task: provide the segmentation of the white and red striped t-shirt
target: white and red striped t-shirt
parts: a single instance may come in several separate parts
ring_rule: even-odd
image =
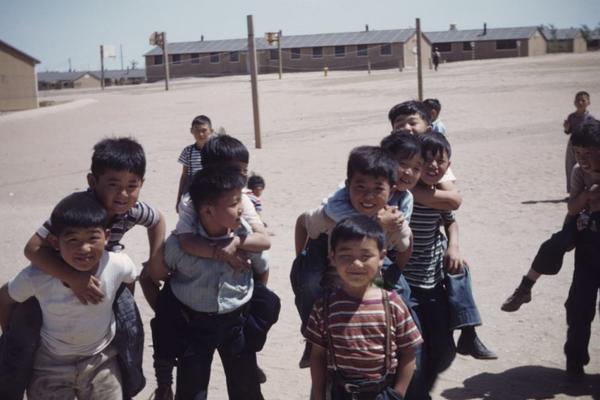
[[[385,311],[382,298],[365,300],[351,297],[342,290],[338,289],[329,295],[327,327],[330,332],[337,367],[345,377],[354,380],[379,380],[385,376],[385,352],[386,334]],[[416,346],[422,343],[422,338],[406,306],[396,292],[390,292],[389,297],[392,326],[390,330],[393,339],[391,343],[391,354],[395,355],[402,349]],[[328,349],[328,335],[325,329],[323,299],[316,300],[305,330],[304,335],[309,341]],[[397,357],[393,356],[388,374],[394,374],[397,366]],[[327,368],[334,368],[331,364]]]

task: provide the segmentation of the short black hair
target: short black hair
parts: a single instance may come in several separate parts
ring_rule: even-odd
[[[415,135],[404,132],[399,133],[393,133],[385,137],[381,142],[381,148],[388,153],[397,161],[410,159],[417,154],[422,155],[421,140],[421,135]]]
[[[353,176],[358,173],[375,177],[383,177],[387,179],[391,186],[395,185],[397,181],[398,165],[397,161],[387,152],[380,147],[374,146],[360,146],[353,149],[349,156],[347,166],[347,178],[348,182],[352,180]]]
[[[192,126],[200,124],[206,124],[212,127],[212,125],[211,121],[209,117],[205,115],[197,115],[192,121],[191,126]]]
[[[588,100],[591,98],[589,93],[586,91],[580,91],[576,93],[575,98],[576,99],[581,96],[585,96],[589,99]]]
[[[382,228],[376,221],[369,217],[364,215],[358,215],[343,219],[335,225],[330,235],[330,248],[332,252],[336,252],[336,246],[341,242],[355,240],[361,240],[365,238],[375,240],[380,251],[384,250],[385,236]]]
[[[106,138],[97,143],[94,147],[91,166],[91,171],[94,177],[98,178],[108,170],[121,171],[128,171],[136,175],[142,180],[144,176],[146,167],[146,160],[144,151],[141,145],[134,139],[130,137],[122,137],[118,138]]]
[[[594,118],[589,118],[576,129],[571,136],[571,143],[573,146],[584,147],[600,147],[600,121]]]
[[[61,200],[55,207],[52,212],[50,219],[51,225],[51,231],[54,235],[59,236],[68,228],[85,228],[98,227],[104,229],[108,226],[109,217],[107,211],[93,194],[89,192],[76,192]]]
[[[418,114],[429,126],[431,123],[431,116],[429,111],[425,105],[421,101],[411,100],[397,104],[391,108],[388,114],[388,118],[393,127],[394,122],[398,116],[403,115],[409,115]]]
[[[441,110],[441,104],[439,100],[435,98],[428,98],[423,101],[423,104],[431,110],[435,110],[439,113]]]
[[[209,168],[212,166],[222,166],[229,163],[236,162],[242,162],[247,164],[249,161],[249,154],[248,150],[241,141],[227,134],[218,134],[210,137],[201,149],[201,156],[203,168]]]
[[[265,187],[265,182],[262,176],[258,175],[252,174],[248,179],[247,185],[248,189],[254,190],[255,188],[260,187]]]
[[[421,143],[423,158],[426,160],[427,153],[430,153],[435,156],[436,155],[446,153],[449,160],[451,157],[451,146],[445,135],[438,132],[432,131],[425,135],[421,135]]]
[[[238,170],[231,168],[204,168],[194,174],[190,188],[189,193],[195,208],[197,210],[202,206],[208,204],[213,204],[226,192],[243,188],[245,184],[245,180]]]

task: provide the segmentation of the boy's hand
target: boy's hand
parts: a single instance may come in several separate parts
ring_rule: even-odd
[[[227,242],[223,242],[215,245],[214,259],[221,261],[227,262],[234,270],[242,270],[248,267],[248,260],[244,253],[238,250],[241,243],[241,239],[237,236]]]
[[[82,304],[87,305],[88,303],[97,304],[101,302],[104,298],[104,294],[100,287],[100,281],[94,276],[86,272],[77,272],[74,279],[72,279],[67,283],[78,299]]]
[[[569,120],[565,120],[563,124],[564,129],[564,133],[567,134],[570,132],[570,125],[568,121]]]
[[[390,206],[386,205],[383,209],[379,210],[377,214],[377,221],[382,228],[386,232],[390,232],[398,230],[401,227],[405,220],[404,215],[400,212],[396,206]]]
[[[455,274],[461,272],[464,261],[461,256],[458,248],[453,247],[449,247],[446,252],[444,259],[444,263],[447,272],[451,274]]]

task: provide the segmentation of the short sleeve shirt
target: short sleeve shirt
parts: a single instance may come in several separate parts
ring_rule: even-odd
[[[573,199],[583,192],[583,191],[588,190],[595,184],[600,185],[600,173],[595,173],[589,174],[583,171],[583,169],[577,164],[572,168],[571,179],[571,184],[569,198]],[[600,200],[596,200],[589,204],[589,211],[592,212],[600,211]]]
[[[202,165],[201,150],[197,148],[195,144],[192,144],[185,147],[182,151],[177,161],[187,168],[188,176],[191,177],[195,174],[194,173],[202,169]]]

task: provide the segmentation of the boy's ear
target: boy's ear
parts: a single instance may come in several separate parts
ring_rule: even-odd
[[[97,184],[97,180],[96,179],[92,173],[88,173],[86,179],[87,177],[88,186],[93,189],[96,185]]]
[[[59,240],[57,236],[51,233],[49,233],[46,239],[51,246],[56,250],[60,250],[59,247]]]
[[[104,230],[105,235],[105,239],[107,243],[111,235],[111,230],[108,228]]]

